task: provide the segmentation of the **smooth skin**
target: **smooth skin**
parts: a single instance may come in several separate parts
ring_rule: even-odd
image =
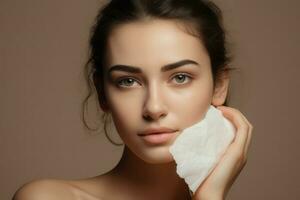
[[[105,94],[107,98],[107,110],[111,115],[120,137],[125,143],[124,151],[120,161],[112,170],[104,174],[91,178],[75,180],[39,180],[28,183],[17,191],[14,200],[58,199],[84,199],[93,200],[97,199],[124,200],[185,200],[189,199],[198,200],[220,200],[225,198],[230,188],[245,165],[253,128],[244,115],[236,109],[222,106],[227,96],[229,81],[228,75],[224,74],[221,80],[214,87],[212,78],[210,58],[201,40],[187,33],[180,22],[169,20],[153,20],[137,22],[117,26],[109,37],[107,52],[107,60],[105,82]],[[217,107],[235,126],[237,130],[235,138],[214,170],[196,191],[192,198],[190,196],[187,184],[176,173],[176,165],[168,149],[183,129],[192,125],[202,119],[211,104]],[[154,146],[147,143],[137,134],[151,126],[165,126],[176,130],[172,139],[166,143]],[[140,73],[135,73],[118,69],[108,73],[115,65],[126,65],[133,66],[139,69]],[[163,66],[182,60],[188,60],[192,61],[174,69],[162,70]]]

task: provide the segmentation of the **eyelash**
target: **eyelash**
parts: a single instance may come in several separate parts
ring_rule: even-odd
[[[123,87],[128,88],[132,86],[123,86],[123,84],[119,84],[126,80],[132,79],[132,80],[136,82],[135,78],[129,77],[124,77],[126,78],[121,78],[118,80],[117,80],[115,84],[119,87]],[[174,75],[172,79],[181,75],[185,77],[185,81],[187,77],[189,80],[190,78],[190,82],[192,79],[193,78],[189,75],[185,73],[178,73]],[[187,83],[179,83],[179,85],[183,85]]]

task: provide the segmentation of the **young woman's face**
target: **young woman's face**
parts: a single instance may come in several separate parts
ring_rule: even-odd
[[[203,118],[205,114],[212,102],[213,90],[213,82],[211,70],[211,65],[209,56],[202,42],[197,38],[192,36],[180,29],[174,21],[168,20],[154,20],[147,22],[138,22],[122,25],[115,28],[109,38],[107,52],[107,62],[105,78],[105,93],[111,114],[118,132],[125,144],[139,157],[145,161],[151,163],[166,163],[174,160],[168,150],[169,147],[184,128],[187,128]],[[172,137],[163,143],[155,144],[147,142],[139,134],[147,129],[153,127],[167,127],[176,130],[172,135]],[[172,64],[178,67],[163,67]],[[128,67],[119,67],[115,65],[125,65]]]

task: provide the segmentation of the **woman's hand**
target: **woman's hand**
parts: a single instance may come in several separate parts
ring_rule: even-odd
[[[218,106],[217,108],[222,111],[223,115],[229,120],[231,121],[236,128],[236,135],[234,140],[229,146],[219,162],[211,173],[204,181],[195,192],[193,196],[193,200],[220,200],[225,198],[230,188],[237,177],[245,165],[247,160],[247,154],[249,146],[251,140],[253,127],[242,113],[238,110],[230,107],[222,106]]]

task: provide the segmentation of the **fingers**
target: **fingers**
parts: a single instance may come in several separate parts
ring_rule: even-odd
[[[246,159],[248,156],[247,155],[250,144],[252,140],[251,141],[252,135],[253,127],[252,125],[242,113],[242,116],[247,124],[248,124],[249,128],[247,140],[244,150],[244,158]]]
[[[242,162],[246,162],[246,156],[249,146],[251,140],[251,136],[252,126],[250,123],[242,113],[238,110],[237,109],[225,106],[218,106],[217,108],[221,110],[224,116],[230,120],[236,128],[237,132],[234,140],[232,144],[235,153],[237,157],[237,159],[241,160]]]
[[[244,156],[247,157],[248,151],[250,145],[252,140],[252,135],[253,127],[251,124],[250,129],[248,135],[247,141],[246,144],[244,151]]]

